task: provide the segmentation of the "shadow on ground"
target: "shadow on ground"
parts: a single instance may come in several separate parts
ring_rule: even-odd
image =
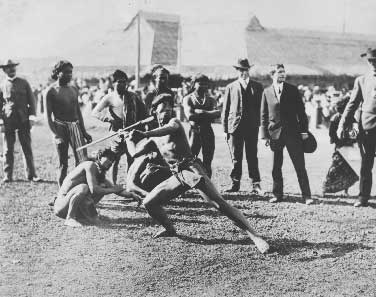
[[[357,250],[370,250],[374,248],[367,246],[360,243],[349,243],[329,242],[325,242],[315,243],[304,240],[290,239],[284,239],[279,239],[271,242],[271,253],[275,252],[281,255],[288,255],[296,253],[300,253],[304,251],[310,251],[311,249],[313,255],[307,257],[299,258],[298,261],[303,262],[307,262],[319,259],[332,258],[336,258],[341,257],[347,254]]]

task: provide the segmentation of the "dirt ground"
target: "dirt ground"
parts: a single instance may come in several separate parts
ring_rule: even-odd
[[[33,146],[38,174],[47,181],[38,185],[24,181],[20,146],[16,146],[16,182],[0,186],[0,296],[205,296],[376,296],[376,259],[375,255],[376,235],[376,213],[374,200],[370,207],[357,209],[353,208],[354,197],[347,198],[339,196],[319,197],[322,183],[330,163],[331,148],[325,129],[314,132],[319,140],[319,150],[313,154],[306,155],[307,165],[312,191],[319,200],[316,205],[308,206],[300,203],[298,183],[286,152],[284,168],[286,200],[279,204],[268,204],[268,196],[262,197],[250,196],[248,192],[250,181],[244,176],[240,193],[233,195],[224,195],[225,199],[243,211],[257,231],[264,235],[271,244],[272,252],[262,256],[243,232],[193,194],[174,200],[167,206],[168,212],[176,223],[180,237],[154,240],[150,237],[158,228],[142,208],[138,208],[135,203],[124,202],[113,196],[107,197],[98,205],[102,222],[98,225],[75,229],[65,227],[62,219],[56,218],[47,204],[56,193],[55,173],[56,161],[55,152],[46,124],[41,124],[33,129]],[[214,164],[214,182],[222,192],[229,185],[230,158],[220,125],[216,125],[216,150]],[[259,158],[263,189],[269,191],[271,187],[271,152],[259,142]],[[95,139],[106,133],[106,127],[88,123],[89,131]],[[350,190],[351,195],[357,194],[357,185]],[[125,181],[123,168],[120,180]]]

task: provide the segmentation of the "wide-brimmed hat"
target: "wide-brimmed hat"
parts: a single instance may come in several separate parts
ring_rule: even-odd
[[[246,58],[239,58],[236,65],[234,65],[232,66],[236,69],[240,69],[247,70],[251,68],[251,67],[255,65],[251,64],[253,65],[250,65],[248,59]]]
[[[376,59],[376,48],[368,48],[366,52],[361,54],[361,58],[362,57],[369,59]]]
[[[308,138],[304,140],[303,141],[303,149],[304,153],[313,153],[317,148],[317,142],[315,138],[312,133],[308,131]]]
[[[0,68],[10,67],[12,66],[16,66],[20,64],[16,62],[11,59],[7,59],[5,60],[4,60],[0,66]]]

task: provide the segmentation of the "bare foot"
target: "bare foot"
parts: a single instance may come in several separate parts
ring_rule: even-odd
[[[67,218],[64,224],[65,225],[71,227],[82,227],[83,225],[78,221],[72,218]]]
[[[160,231],[159,231],[153,235],[153,238],[168,237],[173,237],[177,235],[176,231],[174,230],[168,230],[164,229]]]
[[[254,244],[255,244],[259,251],[263,254],[268,252],[270,247],[269,248],[269,244],[264,240],[260,237],[257,237],[253,239]]]

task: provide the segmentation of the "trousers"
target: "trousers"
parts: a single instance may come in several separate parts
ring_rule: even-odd
[[[14,148],[16,137],[16,131],[21,145],[24,157],[23,159],[24,161],[25,174],[27,179],[31,179],[36,176],[32,149],[31,144],[31,140],[30,125],[28,121],[18,125],[18,127],[6,126],[3,133],[4,152],[3,150],[4,155],[3,162],[4,174],[7,179],[12,179],[13,175],[14,161]]]
[[[283,178],[282,174],[283,154],[284,147],[286,147],[291,159],[297,175],[299,184],[302,194],[303,198],[310,198],[311,194],[309,182],[307,172],[305,166],[305,162],[302,141],[298,133],[290,133],[282,128],[282,131],[280,137],[278,140],[279,144],[275,146],[277,148],[274,150],[272,175],[273,177],[273,194],[278,197],[282,197],[283,193]]]

